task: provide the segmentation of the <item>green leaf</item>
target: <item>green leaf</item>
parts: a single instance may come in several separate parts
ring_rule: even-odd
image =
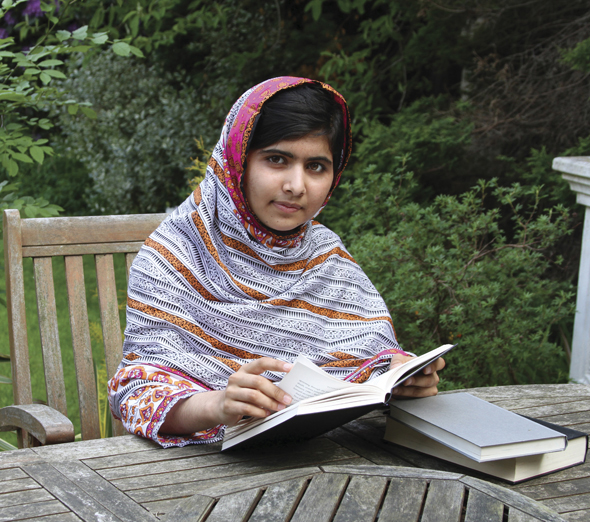
[[[36,146],[32,146],[29,150],[30,155],[40,164],[42,164],[44,160],[44,153],[41,147]]]
[[[60,20],[56,17],[52,15],[48,17],[51,22],[55,24],[57,24],[59,21]]]
[[[50,60],[45,60],[42,62],[38,64],[38,66],[43,67],[48,67],[62,65],[64,64],[64,62],[60,60],[56,59],[48,59]]]
[[[72,33],[72,37],[78,40],[83,40],[87,38],[88,25],[81,27],[77,29]]]
[[[15,54],[9,51],[0,51],[0,57],[14,57],[15,55]]]
[[[54,126],[50,121],[46,119],[41,119],[38,124],[41,129],[47,130],[53,127]]]
[[[51,81],[51,76],[46,73],[47,72],[42,72],[39,77],[40,77],[41,81],[46,85]]]
[[[31,158],[25,154],[20,153],[16,152],[11,152],[12,158],[15,160],[20,161],[24,163],[31,163],[33,162]]]
[[[91,119],[95,119],[97,118],[97,114],[96,113],[93,109],[89,107],[81,106],[80,109],[84,115]]]
[[[113,52],[118,55],[121,56],[125,57],[129,56],[130,52],[130,45],[124,42],[116,42],[112,47]]]
[[[57,31],[56,35],[59,41],[62,42],[70,38],[71,38],[72,35],[70,31],[64,30],[61,30]]]
[[[13,177],[17,175],[19,170],[18,163],[15,161],[11,159],[10,158],[7,162],[7,168],[9,176]]]
[[[105,33],[95,33],[93,36],[92,41],[94,44],[101,45],[108,41],[108,35]]]
[[[132,53],[136,56],[142,58],[144,57],[144,55],[140,49],[134,46],[130,45],[129,48],[131,52]]]
[[[60,71],[55,70],[51,69],[49,69],[43,72],[46,74],[54,78],[64,79],[66,78],[65,74]]]
[[[0,101],[8,101],[21,102],[25,101],[26,97],[24,95],[9,91],[3,91],[1,92],[0,93]]]
[[[78,105],[73,105],[71,104],[67,106],[68,113],[71,115],[76,115],[78,111],[79,108]]]
[[[8,8],[12,7],[13,3],[13,0],[3,0],[2,2],[2,6],[4,9],[8,9]]]
[[[24,211],[25,215],[30,218],[34,218],[38,213],[38,208],[35,206],[31,205],[27,205],[26,207],[25,205]]]

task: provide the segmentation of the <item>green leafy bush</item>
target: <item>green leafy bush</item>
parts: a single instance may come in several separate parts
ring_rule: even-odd
[[[183,86],[181,76],[162,72],[159,68],[134,61],[122,60],[110,54],[103,53],[93,56],[82,66],[81,60],[73,63],[67,80],[62,83],[63,88],[79,99],[92,103],[97,115],[94,121],[63,110],[61,120],[69,155],[77,158],[85,165],[94,183],[88,199],[91,208],[102,213],[115,213],[158,212],[179,202],[179,193],[185,190],[188,178],[187,168],[196,150],[194,139],[201,134],[211,136],[215,134],[204,121],[202,108],[193,89]]]
[[[341,230],[352,253],[382,294],[391,312],[401,345],[407,350],[422,353],[441,344],[458,342],[459,346],[449,357],[449,368],[445,370],[443,388],[567,381],[568,362],[566,352],[552,339],[556,325],[574,313],[573,286],[549,277],[552,271],[558,270],[563,260],[555,248],[556,243],[571,232],[570,216],[563,206],[540,211],[541,193],[538,188],[524,188],[517,184],[510,187],[497,187],[495,180],[483,182],[460,196],[438,196],[431,205],[421,206],[409,200],[415,182],[401,159],[393,172],[382,172],[371,166],[366,169],[364,178],[344,185],[350,213],[347,229]],[[510,232],[506,232],[499,224],[509,217],[511,222]]]

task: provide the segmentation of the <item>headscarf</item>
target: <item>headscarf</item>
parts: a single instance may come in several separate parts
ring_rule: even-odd
[[[143,364],[188,376],[206,389],[220,390],[226,387],[228,377],[244,364],[265,356],[291,362],[301,353],[336,377],[360,382],[386,371],[391,354],[399,352],[392,321],[383,299],[346,249],[337,235],[316,221],[306,222],[290,236],[278,236],[262,225],[249,209],[241,185],[249,138],[263,104],[276,93],[306,83],[316,83],[333,94],[343,110],[346,136],[340,158],[336,159],[335,181],[326,203],[342,172],[350,154],[350,120],[345,100],[328,85],[304,78],[280,77],[259,84],[242,95],[229,112],[203,181],[195,191],[148,239],[130,269],[124,355],[122,366]],[[283,375],[266,371],[265,376],[275,382]]]

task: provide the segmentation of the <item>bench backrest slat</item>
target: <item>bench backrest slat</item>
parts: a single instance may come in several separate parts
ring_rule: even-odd
[[[24,292],[24,280],[22,259],[21,221],[18,211],[10,212],[6,211],[3,218],[6,283],[6,297],[9,327],[9,335],[12,375],[14,404],[32,404],[32,394],[30,373],[26,316]]]
[[[95,257],[99,303],[101,314],[101,321],[105,354],[106,367],[108,376],[114,375],[122,358],[122,338],[116,287],[114,266],[112,254],[94,256]],[[115,434],[123,434],[124,430],[122,424],[111,415],[111,420]]]
[[[84,279],[83,256],[65,256],[65,269],[73,347],[80,409],[80,419],[82,436],[83,440],[100,438],[100,430],[98,410],[98,401],[90,335]]]
[[[60,345],[53,278],[52,257],[43,257],[34,259],[35,281],[40,332],[48,405],[67,416],[67,410],[66,395]]]

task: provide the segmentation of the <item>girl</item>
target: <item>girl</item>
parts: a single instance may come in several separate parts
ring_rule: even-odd
[[[406,354],[399,348],[388,309],[377,291],[334,233],[313,219],[329,201],[351,153],[350,119],[345,99],[328,85],[304,78],[280,77],[266,81],[246,92],[232,107],[208,167],[206,177],[194,193],[147,239],[130,270],[124,356],[117,373],[109,382],[110,406],[129,431],[167,446],[219,441],[227,425],[235,425],[244,415],[262,417],[288,406],[292,399],[272,383],[280,380],[300,352],[336,377],[360,383],[404,362]],[[424,396],[436,394],[437,371],[445,365],[441,358],[396,391],[401,396]]]

